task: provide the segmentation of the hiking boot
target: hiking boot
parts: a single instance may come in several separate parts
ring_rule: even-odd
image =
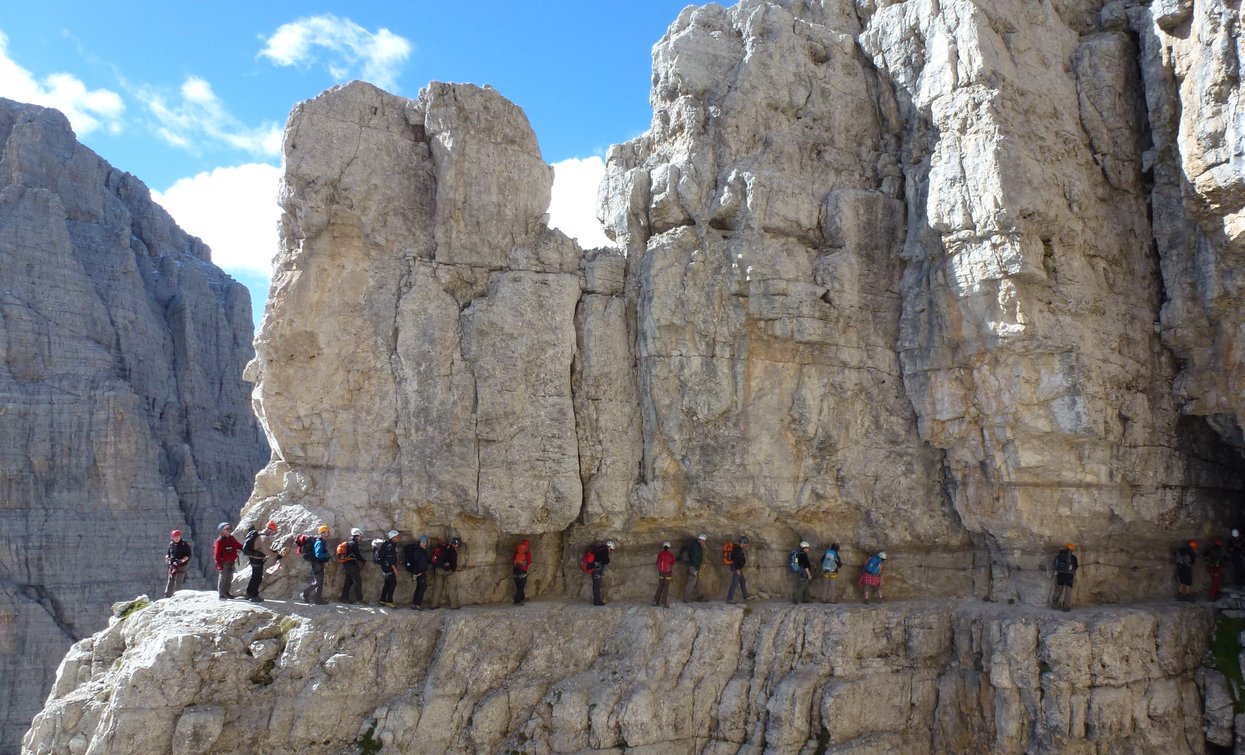
[[[380,602],[379,605],[389,608],[396,608],[396,604],[395,604],[391,602]]]
[[[264,603],[264,598],[257,596],[247,597],[246,599],[251,602],[258,603]]]

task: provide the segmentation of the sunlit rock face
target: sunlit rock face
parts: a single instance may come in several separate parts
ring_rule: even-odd
[[[1201,703],[1197,674],[1211,623],[1209,610],[1174,603],[1165,611],[1119,607],[1092,608],[1073,615],[979,603],[911,601],[889,606],[847,606],[831,612],[812,606],[607,607],[543,602],[516,609],[492,607],[420,614],[355,608],[277,608],[219,603],[214,596],[184,594],[136,612],[71,649],[59,672],[50,700],[23,741],[27,753],[97,752],[340,753],[384,745],[382,752],[812,752],[1110,752],[1122,748],[1151,752],[1202,752]]]
[[[250,299],[247,290],[212,264],[208,248],[179,229],[136,178],[113,168],[76,140],[65,118],[57,111],[0,99],[0,751],[12,751],[45,697],[58,661],[73,641],[101,628],[116,597],[163,590],[163,553],[170,529],[180,528],[199,554],[188,584],[201,586],[216,523],[236,515],[269,451],[251,411],[241,371],[253,354]]]

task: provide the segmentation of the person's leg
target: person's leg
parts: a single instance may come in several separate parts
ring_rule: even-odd
[[[592,586],[593,606],[599,606],[604,605],[601,592],[603,574],[595,570],[592,574]]]
[[[247,584],[246,593],[247,598],[254,600],[260,597],[259,589],[263,576],[263,561],[252,560],[250,560],[251,574]]]
[[[747,586],[746,578],[742,571],[739,574],[740,591],[742,599],[745,601],[750,600]]]
[[[446,577],[447,585],[447,593],[450,606],[451,609],[459,609],[461,605],[458,593],[458,581],[455,575],[451,574]]]
[[[175,592],[177,588],[177,570],[171,570],[168,575],[164,596],[167,598],[172,596]]]
[[[697,598],[698,578],[698,572],[689,568],[688,575],[683,594],[683,602],[688,603],[692,602]]]
[[[325,579],[325,568],[323,564],[317,562],[315,566],[314,577],[315,582],[314,593],[314,598],[316,603],[321,604],[325,602],[323,596],[323,590]]]
[[[731,574],[731,578],[726,597],[727,603],[734,602],[734,593],[738,584],[739,576],[738,572],[732,570]]]
[[[413,598],[412,602],[415,607],[422,608],[427,585],[427,573],[417,575],[415,589],[413,594]]]

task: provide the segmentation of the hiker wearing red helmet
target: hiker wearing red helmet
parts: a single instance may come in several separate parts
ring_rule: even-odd
[[[191,554],[191,545],[182,539],[181,531],[176,529],[171,531],[171,539],[166,552],[166,564],[168,568],[168,578],[166,584],[165,597],[171,597],[181,586],[184,580]]]
[[[1197,557],[1196,551],[1199,543],[1191,539],[1186,545],[1176,550],[1175,554],[1176,574],[1178,582],[1178,599],[1187,599],[1193,594],[1192,581],[1192,570]]]

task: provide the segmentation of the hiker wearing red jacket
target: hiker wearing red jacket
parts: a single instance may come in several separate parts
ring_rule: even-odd
[[[512,570],[515,587],[514,605],[522,605],[525,601],[525,589],[528,572],[532,560],[529,541],[525,539],[518,544],[512,559]]]
[[[222,522],[217,526],[218,536],[214,543],[214,559],[218,574],[218,597],[222,600],[232,599],[231,586],[237,557],[242,547],[242,543],[232,536],[232,526],[226,522]]]
[[[669,608],[668,595],[673,574],[673,570],[676,559],[674,554],[670,551],[671,546],[670,541],[662,542],[662,548],[656,559],[656,564],[658,575],[658,584],[652,605]]]

